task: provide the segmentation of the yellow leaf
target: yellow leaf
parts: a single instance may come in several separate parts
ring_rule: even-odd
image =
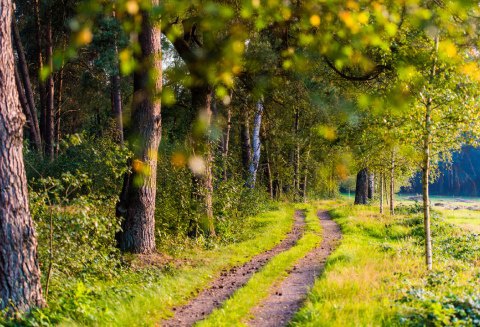
[[[321,21],[320,16],[319,16],[315,14],[310,17],[310,21],[311,25],[317,27],[319,26]]]

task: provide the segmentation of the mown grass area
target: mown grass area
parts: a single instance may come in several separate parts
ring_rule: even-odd
[[[478,236],[467,233],[455,226],[449,224],[435,212],[433,225],[434,241],[434,271],[427,273],[423,258],[423,228],[421,215],[412,208],[404,207],[397,216],[380,215],[377,208],[366,206],[347,206],[331,211],[332,215],[342,228],[343,238],[341,245],[328,260],[325,273],[316,282],[305,305],[295,316],[292,325],[297,326],[439,326],[447,325],[472,326],[480,324],[480,244]]]
[[[243,325],[251,316],[249,312],[270,294],[270,289],[276,284],[280,282],[288,275],[287,271],[293,267],[295,263],[321,242],[321,235],[322,231],[317,214],[318,210],[328,208],[337,205],[338,201],[324,201],[320,203],[308,204],[296,204],[295,209],[304,210],[306,214],[306,226],[305,233],[295,246],[275,257],[248,281],[244,287],[236,291],[233,296],[229,299],[218,309],[213,312],[209,317],[197,324],[199,326],[234,326]]]
[[[58,285],[52,287],[60,291],[51,294],[49,308],[34,312],[32,316],[22,321],[22,325],[40,326],[55,323],[66,326],[154,326],[162,319],[171,316],[171,307],[185,303],[218,276],[222,270],[241,264],[251,259],[255,255],[270,249],[280,242],[292,228],[294,211],[293,205],[280,204],[277,210],[267,212],[247,219],[242,232],[245,236],[243,241],[226,245],[212,245],[213,249],[187,247],[181,251],[171,251],[177,254],[168,263],[164,263],[161,268],[153,266],[134,269],[126,266],[115,278],[108,280],[78,280],[66,281],[63,289]],[[11,326],[20,322],[11,322]],[[0,321],[0,325],[8,323]]]
[[[455,224],[465,229],[473,232],[480,233],[480,211],[475,211],[464,209],[459,210],[437,209],[441,212],[447,221],[453,224]]]

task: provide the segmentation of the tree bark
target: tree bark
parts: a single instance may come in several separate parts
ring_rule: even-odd
[[[18,95],[22,110],[27,119],[27,123],[29,127],[29,133],[30,141],[37,150],[39,145],[41,150],[41,144],[39,136],[36,132],[33,120],[28,102],[23,89],[19,74],[17,69],[15,69],[15,81]]]
[[[152,22],[148,12],[142,10],[142,29],[139,35],[140,52],[137,56],[137,60],[140,64],[140,68],[134,73],[134,96],[132,112],[132,143],[134,151],[134,157],[131,163],[131,174],[126,175],[120,201],[117,206],[117,215],[123,216],[122,231],[116,236],[121,250],[136,253],[148,254],[155,251],[155,208],[158,147],[161,139],[161,102],[159,97],[162,87],[161,40],[160,22]],[[158,0],[150,0],[153,7],[158,5]]]
[[[264,109],[263,101],[259,100],[256,107],[253,132],[252,137],[252,159],[250,163],[249,170],[249,175],[247,185],[250,188],[255,188],[257,173],[260,161],[261,151],[261,145],[260,134],[262,118],[263,113]]]
[[[46,90],[47,92],[45,114],[45,156],[51,160],[55,159],[54,158],[54,149],[55,151],[54,143],[55,137],[54,133],[55,127],[54,120],[55,116],[54,103],[54,86],[53,63],[53,46],[52,35],[51,12],[50,13],[47,24],[46,35],[46,59],[50,74],[49,75],[46,82]]]
[[[250,132],[248,112],[246,109],[242,113],[242,119],[240,129],[241,127],[241,144],[242,162],[244,173],[245,174],[247,173],[250,166],[251,160],[251,147]]]
[[[299,129],[299,112],[298,108],[295,108],[294,119],[294,127],[295,145],[294,156],[293,160],[294,174],[294,180],[293,182],[294,196],[296,200],[298,196],[300,191],[300,176],[299,171],[300,167],[300,145],[298,137]]]
[[[42,148],[40,131],[34,99],[27,63],[23,46],[17,24],[15,18],[13,18],[12,23],[13,39],[18,57],[18,71],[19,79],[18,77],[17,88],[21,97],[24,94],[27,106],[24,110],[27,118],[35,149],[41,152]]]
[[[224,182],[225,181],[227,181],[228,177],[228,164],[227,166],[229,151],[230,136],[231,130],[231,110],[230,105],[227,109],[227,125],[223,136],[222,149],[222,158],[223,168],[222,166],[223,173],[222,173]]]
[[[34,307],[44,305],[40,280],[40,272],[37,257],[37,242],[32,219],[29,211],[26,176],[23,159],[23,136],[22,130],[25,122],[25,118],[20,109],[17,90],[15,84],[14,59],[11,38],[11,22],[13,15],[12,1],[7,0],[0,0],[0,64],[0,205],[0,310],[7,308],[10,312],[17,311],[28,311]]]
[[[54,132],[55,152],[55,156],[59,156],[58,155],[60,149],[61,131],[61,120],[63,100],[63,83],[64,70],[63,66],[59,71],[57,77],[58,75],[57,90],[56,94],[57,96],[56,104],[55,119]]]
[[[39,127],[41,136],[43,141],[45,141],[46,126],[46,100],[45,85],[44,81],[40,77],[41,73],[43,70],[43,56],[42,31],[40,9],[40,0],[34,0],[34,6],[35,24],[37,44],[37,58],[38,72],[37,76],[38,80],[38,87],[40,104],[39,108],[40,116],[40,125]]]
[[[111,85],[112,107],[112,113],[115,119],[117,133],[116,134],[118,143],[123,147],[124,143],[123,120],[122,112],[123,114],[122,104],[121,79],[119,69],[118,54],[117,35],[115,35],[114,38],[115,65],[115,70],[111,77]],[[113,15],[115,18],[115,11]]]
[[[363,204],[361,205],[367,204],[368,196],[368,169],[364,168],[358,172],[356,182],[355,195],[355,199],[354,204],[356,205]]]
[[[384,202],[383,204],[384,198],[384,175],[385,174],[381,173],[380,178],[380,187],[379,185],[380,191],[379,199],[380,205],[380,213],[383,214],[384,212]]]
[[[272,170],[271,166],[269,149],[268,145],[267,134],[266,130],[265,125],[262,125],[262,130],[264,141],[265,154],[266,166],[266,175],[267,173],[268,182],[267,189],[271,199],[274,199],[274,190],[273,179]]]
[[[392,150],[391,158],[390,177],[390,199],[389,203],[390,207],[390,214],[393,215],[396,213],[394,212],[395,206],[394,196],[395,192],[395,152],[396,151]]]
[[[432,141],[432,105],[433,99],[429,96],[425,108],[425,122],[423,151],[422,184],[424,220],[425,244],[425,259],[427,267],[427,270],[432,270],[433,266],[433,259],[432,261],[433,253],[432,246],[431,223],[430,210],[429,187],[430,163],[431,156],[430,149]],[[430,73],[430,82],[432,82],[436,73],[436,67],[437,59],[435,56]],[[439,39],[438,33],[435,38],[434,50],[436,55],[438,53]]]

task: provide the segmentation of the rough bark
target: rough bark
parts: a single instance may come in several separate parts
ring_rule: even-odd
[[[142,29],[139,35],[140,52],[137,56],[137,61],[142,64],[140,68],[134,75],[134,96],[132,112],[132,142],[134,150],[134,157],[131,163],[131,174],[126,175],[120,201],[117,207],[117,215],[123,216],[122,231],[116,236],[121,250],[136,253],[148,254],[155,251],[155,206],[158,146],[161,138],[161,103],[159,97],[162,87],[162,77],[160,27],[160,22],[152,23],[148,12],[142,10]],[[153,6],[159,5],[157,0],[151,0]]]
[[[368,199],[371,200],[374,198],[375,188],[375,177],[374,173],[370,173],[369,171],[368,180]]]
[[[355,193],[355,199],[354,204],[358,205],[363,204],[361,205],[367,204],[368,198],[368,171],[365,167],[364,169],[360,170],[357,175]]]
[[[20,109],[17,90],[15,84],[14,61],[11,37],[12,2],[8,0],[0,0],[0,64],[0,196],[0,311],[8,307],[10,312],[17,311],[27,311],[36,306],[44,306],[40,281],[40,273],[37,258],[37,243],[33,224],[29,210],[26,177],[22,153],[23,139],[22,131],[25,118]]]
[[[24,94],[27,106],[24,110],[28,121],[30,132],[32,136],[34,146],[37,150],[41,151],[42,148],[40,131],[31,83],[29,75],[27,63],[23,46],[17,24],[15,19],[12,19],[12,31],[13,39],[17,53],[18,61],[18,74],[19,76],[17,84],[17,88],[21,97]]]
[[[261,151],[261,145],[260,134],[262,118],[264,107],[262,100],[258,100],[255,113],[253,132],[252,135],[252,159],[250,163],[249,170],[249,175],[247,185],[250,188],[254,188],[256,183],[257,173],[260,161]]]

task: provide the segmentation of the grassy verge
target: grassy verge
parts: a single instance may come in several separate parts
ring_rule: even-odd
[[[248,239],[234,244],[216,246],[209,250],[202,248],[190,248],[178,252],[170,263],[161,268],[151,267],[138,269],[111,267],[122,271],[116,277],[107,281],[97,280],[79,280],[65,281],[64,288],[56,293],[52,293],[49,307],[41,311],[34,312],[32,316],[27,318],[22,324],[35,326],[55,324],[66,326],[154,326],[162,319],[171,316],[171,307],[185,303],[218,276],[222,270],[244,263],[254,256],[271,248],[278,244],[292,228],[294,210],[292,205],[281,204],[278,210],[267,212],[251,218],[245,225],[249,234]],[[0,325],[8,323],[0,321]]]
[[[407,211],[394,217],[378,215],[376,207],[346,206],[332,211],[334,218],[341,226],[343,234],[342,244],[327,261],[326,271],[313,288],[305,305],[295,316],[292,325],[297,326],[379,326],[383,325],[440,326],[447,325],[470,326],[480,323],[479,279],[480,275],[478,246],[479,240],[438,218],[434,218],[434,271],[427,273],[423,261],[423,231],[421,214]]]
[[[275,283],[279,283],[288,275],[286,271],[293,267],[297,260],[303,257],[321,241],[321,227],[317,215],[317,207],[309,204],[296,205],[296,209],[301,209],[306,211],[306,228],[305,233],[295,246],[273,258],[267,265],[252,277],[244,287],[240,289],[218,309],[213,312],[208,318],[200,322],[197,326],[227,326],[242,325],[241,321],[244,321],[250,317],[249,312],[264,299],[269,295],[270,289]]]

